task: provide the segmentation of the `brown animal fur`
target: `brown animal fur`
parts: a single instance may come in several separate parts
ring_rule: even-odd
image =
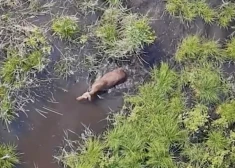
[[[125,71],[121,68],[118,68],[114,70],[105,74],[105,75],[95,81],[91,88],[89,92],[85,92],[82,96],[77,97],[78,102],[79,101],[83,100],[87,100],[91,101],[93,96],[94,96],[100,91],[107,90],[120,84],[125,82],[127,79],[127,75]]]

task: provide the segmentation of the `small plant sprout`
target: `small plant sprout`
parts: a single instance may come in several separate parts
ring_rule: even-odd
[[[227,55],[225,57],[232,60],[235,60],[235,37],[232,37],[230,41],[226,44],[225,51],[225,53],[223,54]]]
[[[197,12],[198,14],[205,22],[210,24],[211,23],[215,20],[217,14],[214,9],[210,8],[209,5],[210,4],[207,4],[205,0],[200,0],[195,2],[196,4]]]
[[[184,123],[186,128],[191,132],[195,132],[199,130],[199,128],[203,127],[208,120],[208,112],[207,112],[208,110],[206,106],[198,104],[198,105],[195,106],[192,110],[188,112],[186,119],[184,119]]]
[[[56,35],[63,39],[73,39],[78,32],[79,32],[79,28],[77,22],[77,18],[72,16],[60,16],[53,21],[52,25],[52,29]]]
[[[226,28],[228,27],[230,23],[234,20],[235,14],[235,4],[230,2],[226,2],[228,3],[224,3],[221,7],[219,12],[218,21],[219,26]]]
[[[8,144],[0,144],[0,167],[3,168],[14,168],[16,164],[20,163],[19,162],[19,159],[16,152],[16,146]]]
[[[179,46],[177,50],[175,55],[175,59],[179,62],[182,62],[189,59],[194,59],[192,60],[198,59],[198,58],[200,54],[201,44],[201,40],[199,36],[197,35],[190,35],[183,39],[182,42]]]
[[[235,122],[235,115],[234,111],[235,105],[235,101],[231,100],[233,101],[227,102],[229,103],[224,103],[219,106],[216,111],[220,116],[221,118],[214,122],[218,125],[221,125],[222,127],[226,127],[226,128],[231,125]]]

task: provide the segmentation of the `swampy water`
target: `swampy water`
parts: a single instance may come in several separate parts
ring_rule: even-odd
[[[76,101],[76,97],[86,91],[88,85],[83,81],[76,83],[70,83],[66,81],[60,81],[54,91],[48,94],[48,100],[39,98],[37,103],[27,105],[26,109],[29,110],[27,119],[25,114],[21,114],[19,119],[10,126],[11,133],[1,130],[2,141],[8,142],[10,141],[18,144],[18,151],[23,154],[21,156],[23,163],[19,168],[32,168],[36,165],[40,168],[57,168],[58,164],[54,162],[52,156],[55,155],[56,147],[62,146],[62,142],[65,135],[64,131],[73,132],[71,138],[80,136],[84,129],[83,124],[93,130],[94,132],[99,133],[105,128],[107,120],[104,120],[109,112],[113,110],[116,111],[122,104],[122,99],[121,95],[116,95],[112,94],[112,96],[106,95],[105,100],[100,100],[90,103],[80,103]]]

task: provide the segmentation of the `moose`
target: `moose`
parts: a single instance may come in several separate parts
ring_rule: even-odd
[[[101,91],[105,91],[118,85],[124,83],[127,79],[128,78],[127,74],[124,70],[123,68],[117,68],[112,71],[107,73],[103,76],[100,78],[96,79],[96,80],[92,85],[90,91],[85,92],[84,94],[76,98],[78,101],[87,100],[92,101],[94,97],[95,96]]]

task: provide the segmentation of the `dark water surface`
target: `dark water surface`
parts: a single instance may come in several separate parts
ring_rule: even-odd
[[[107,124],[105,118],[107,117],[107,113],[113,110],[117,110],[122,104],[122,95],[103,95],[106,96],[102,101],[101,99],[91,103],[80,103],[75,100],[77,96],[81,95],[88,88],[86,82],[79,82],[79,83],[68,86],[62,90],[59,86],[49,98],[54,99],[54,104],[45,99],[33,104],[29,104],[27,108],[29,110],[27,119],[24,114],[16,121],[11,126],[11,132],[9,133],[5,130],[1,130],[2,141],[7,142],[13,142],[18,144],[18,150],[22,153],[21,160],[23,163],[19,168],[34,168],[34,163],[39,168],[59,168],[58,164],[54,162],[53,157],[55,153],[55,148],[62,145],[62,142],[65,135],[64,131],[69,129],[79,135],[83,132],[84,128],[83,124],[89,127],[96,133],[102,132]]]

